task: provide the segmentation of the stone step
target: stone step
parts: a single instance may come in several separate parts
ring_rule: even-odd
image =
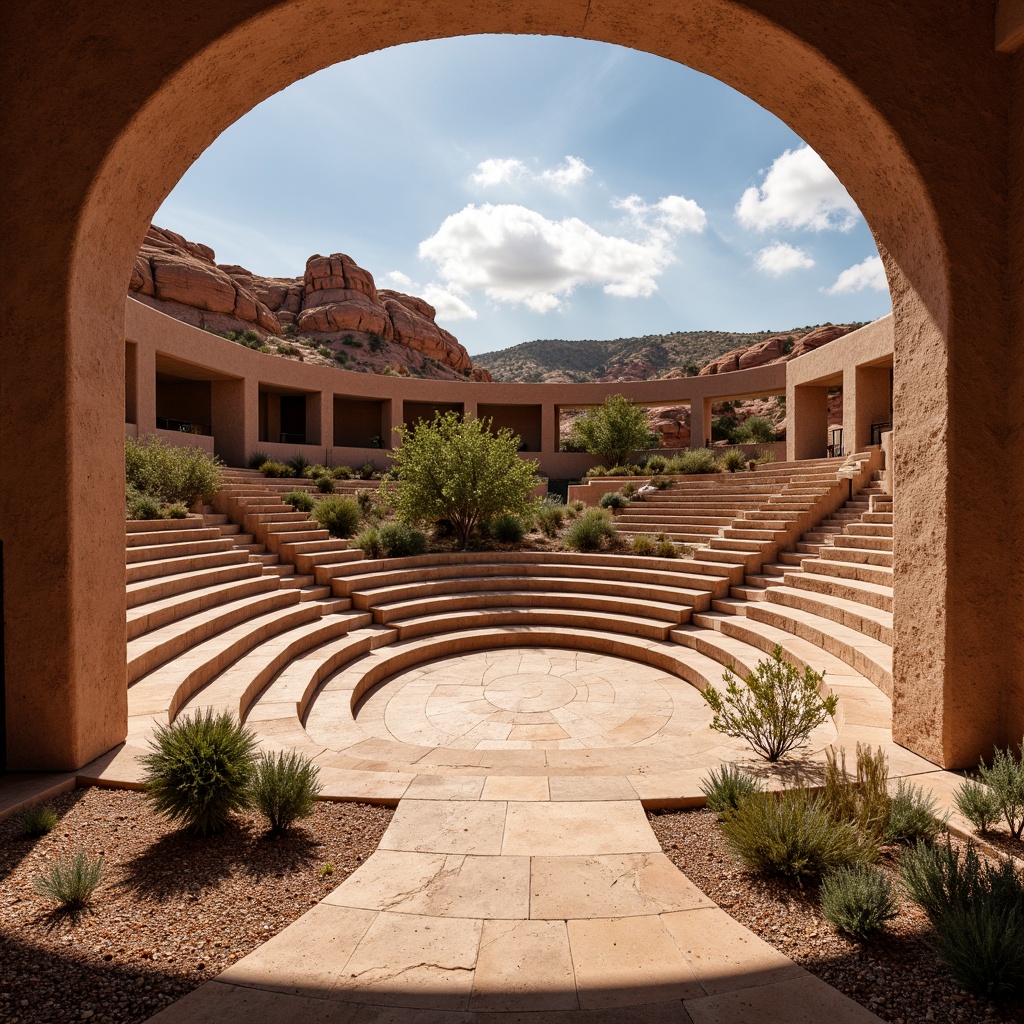
[[[843,579],[833,576],[824,576],[806,571],[786,573],[783,581],[786,586],[852,601],[891,612],[893,599],[891,587],[862,581]]]
[[[893,563],[893,555],[892,551],[854,547],[849,547],[839,542],[822,549],[821,558],[827,560],[852,562],[862,564],[887,567],[891,568]]]
[[[844,532],[851,536],[865,536],[886,537],[891,539],[893,536],[893,528],[891,524],[886,524],[870,523],[863,521],[847,526]]]
[[[243,579],[259,578],[263,575],[261,566],[247,561],[159,577],[128,583],[126,590],[126,601],[128,609],[207,587]]]
[[[864,535],[845,533],[834,541],[835,547],[868,549],[889,552],[893,551],[893,538],[889,536]]]
[[[130,584],[163,576],[169,576],[197,572],[205,569],[237,564],[246,562],[249,558],[244,551],[238,551],[229,545],[227,549],[206,553],[165,558],[133,563],[126,566],[126,582]]]
[[[785,605],[837,622],[871,639],[891,647],[893,642],[892,613],[887,611],[833,595],[827,596],[781,584],[760,592],[769,603]]]
[[[143,547],[170,545],[181,542],[196,542],[204,540],[218,540],[221,535],[218,529],[214,527],[201,527],[186,526],[182,528],[166,528],[158,530],[136,530],[126,533],[126,548],[131,549]],[[169,521],[176,525],[182,521]]]
[[[893,574],[891,566],[870,565],[827,558],[811,558],[803,560],[802,567],[806,572],[877,584],[891,587]]]
[[[126,564],[130,565],[138,563],[159,561],[163,559],[206,554],[232,550],[234,546],[230,539],[218,537],[214,539],[201,539],[126,548]]]
[[[126,536],[137,533],[164,532],[174,532],[186,530],[202,530],[206,528],[201,516],[189,515],[186,519],[150,520],[125,520]]]

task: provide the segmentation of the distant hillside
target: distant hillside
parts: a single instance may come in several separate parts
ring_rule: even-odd
[[[700,367],[730,351],[755,345],[780,336],[790,336],[795,342],[815,329],[811,325],[786,331],[745,333],[712,331],[696,331],[609,340],[534,340],[510,348],[473,357],[474,365],[488,370],[495,381],[514,382],[614,382],[678,377],[696,373]]]

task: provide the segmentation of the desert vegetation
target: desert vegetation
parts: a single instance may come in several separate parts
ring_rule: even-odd
[[[170,445],[155,437],[141,438],[126,437],[125,445],[126,519],[186,518],[190,508],[199,501],[212,499],[220,484],[220,461],[198,448]]]

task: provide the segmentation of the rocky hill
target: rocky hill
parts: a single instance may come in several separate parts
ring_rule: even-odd
[[[260,350],[303,361],[343,366],[347,369],[432,378],[490,380],[489,372],[475,368],[465,349],[454,336],[436,324],[434,308],[420,298],[388,290],[377,290],[372,275],[344,254],[310,256],[302,278],[263,278],[240,266],[217,264],[213,249],[152,225],[137,256],[129,289],[135,298],[189,323]]]
[[[675,378],[689,375],[716,373],[793,358],[855,329],[859,324],[828,326],[807,326],[776,333],[770,332],[745,333],[706,331],[685,332],[601,341],[534,340],[500,351],[476,356],[475,365],[488,369],[495,380],[511,382],[615,382]]]

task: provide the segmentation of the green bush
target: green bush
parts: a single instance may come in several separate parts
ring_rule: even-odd
[[[308,459],[301,454],[297,454],[290,459],[286,460],[286,464],[292,471],[296,477],[302,477],[306,469],[311,465]]]
[[[570,439],[573,445],[603,459],[607,465],[617,467],[627,463],[634,452],[655,447],[660,441],[659,435],[652,433],[648,424],[646,410],[641,406],[635,405],[622,394],[607,396],[602,406],[589,409],[572,424]]]
[[[891,813],[891,801],[888,789],[888,768],[886,755],[880,746],[873,752],[870,746],[858,743],[856,747],[857,763],[855,777],[847,773],[845,749],[841,749],[838,755],[831,748],[826,753],[825,783],[821,798],[824,806],[835,819],[848,822],[856,826],[866,838],[877,846],[881,843]]]
[[[766,448],[758,451],[755,457],[755,462],[759,465],[770,464],[775,462],[776,458],[774,450]]]
[[[825,877],[820,888],[821,909],[825,917],[841,931],[859,938],[864,938],[897,915],[899,905],[891,882],[883,871],[866,865],[857,865],[838,869]]]
[[[521,518],[515,515],[505,513],[493,519],[490,525],[490,533],[498,542],[511,544],[521,542],[525,536],[526,528]]]
[[[766,761],[775,762],[792,748],[804,742],[812,730],[836,714],[838,699],[835,693],[823,698],[819,691],[823,676],[807,666],[802,674],[791,664],[783,660],[782,648],[776,644],[770,659],[760,659],[754,671],[747,676],[743,688],[728,668],[722,677],[727,686],[723,695],[711,684],[702,693],[714,713],[711,728],[730,736],[744,738]]]
[[[935,800],[925,794],[922,788],[915,786],[903,778],[897,781],[896,793],[892,796],[883,838],[885,843],[907,845],[923,842],[933,843],[945,829],[945,820],[939,817]]]
[[[756,794],[740,802],[737,808],[724,817],[721,828],[724,836],[733,851],[747,867],[759,873],[797,878],[815,878],[839,868],[867,862],[874,853],[852,824],[835,820],[820,800],[799,788],[776,795],[768,793]]]
[[[52,807],[45,805],[35,805],[20,813],[19,822],[23,835],[34,838],[38,838],[51,832],[58,822],[58,815]]]
[[[334,468],[332,471],[332,475],[335,479],[348,480],[353,478],[354,474],[352,469],[348,466],[343,465]]]
[[[1024,987],[1024,880],[1011,860],[982,864],[972,841],[968,842],[963,856],[948,842],[931,846],[922,843],[904,853],[900,863],[901,878],[910,898],[925,912],[935,929],[933,944],[957,981],[972,992],[994,998],[1018,992]]]
[[[536,521],[538,526],[545,535],[551,538],[557,537],[563,525],[565,514],[564,506],[548,501],[542,501],[536,512]]]
[[[126,489],[126,520],[153,520],[161,518],[161,506],[159,501],[150,495],[141,492],[129,485]]]
[[[352,546],[363,551],[365,557],[369,559],[379,559],[385,557],[384,549],[380,537],[378,526],[369,526],[359,533],[352,541]]]
[[[220,461],[200,449],[166,444],[156,437],[140,439],[128,437],[125,442],[126,487],[151,496],[162,504],[180,504],[188,508],[201,499],[208,500],[215,495],[220,485]]]
[[[750,416],[742,425],[735,435],[745,443],[770,443],[776,441],[776,428],[767,418],[759,416]]]
[[[628,500],[633,498],[633,496],[638,492],[638,486],[634,481],[630,481],[623,485],[621,491],[622,495]]]
[[[267,460],[259,468],[261,473],[268,478],[292,478],[297,475],[290,465],[271,460]]]
[[[598,550],[604,545],[613,541],[617,535],[617,531],[609,513],[605,510],[591,508],[582,514],[567,530],[564,535],[565,542],[574,549],[585,552]]]
[[[622,493],[614,492],[609,492],[602,495],[599,501],[599,507],[606,509],[620,509],[624,508],[628,505],[628,501]]]
[[[740,803],[761,792],[761,785],[756,779],[733,764],[727,762],[718,770],[712,769],[706,779],[701,782],[701,789],[707,799],[707,807],[720,815],[724,815],[737,809]]]
[[[57,904],[61,909],[72,912],[80,910],[90,903],[102,875],[103,857],[92,857],[83,852],[78,852],[72,857],[58,856],[57,860],[33,879],[33,887],[37,893]]]
[[[996,750],[991,767],[987,767],[982,759],[978,769],[981,782],[988,786],[995,796],[1006,824],[1015,839],[1020,839],[1024,828],[1024,760],[1016,758],[1011,750]]]
[[[662,534],[657,536],[657,541],[654,553],[657,557],[668,558],[675,558],[679,557],[680,552],[678,547],[673,541]]]
[[[251,454],[247,464],[249,469],[255,470],[259,470],[265,462],[270,461],[270,457],[264,453],[258,451]]]
[[[658,490],[665,490],[672,486],[672,480],[667,477],[659,477],[650,479],[650,484],[654,486]]]
[[[691,449],[681,453],[671,459],[667,471],[672,474],[687,475],[712,474],[719,472],[719,467],[713,451],[706,448]]]
[[[376,467],[371,463],[364,463],[358,470],[359,479],[366,481],[373,479],[373,478],[376,473]]]
[[[167,507],[164,514],[167,519],[186,519],[188,516],[188,510],[184,505],[178,504],[174,504]]]
[[[151,751],[144,756],[146,795],[155,810],[178,822],[196,835],[211,835],[223,831],[233,813],[250,805],[249,787],[254,766],[255,736],[225,712],[216,715],[209,708],[176,721],[171,726],[158,726],[155,737],[150,742]]]
[[[360,506],[353,498],[337,495],[328,495],[318,501],[312,511],[311,516],[322,528],[327,529],[332,537],[345,538],[352,536],[358,528],[360,517]]]
[[[986,786],[968,779],[957,791],[954,798],[957,809],[980,832],[985,833],[1001,816],[1000,803],[995,793]]]
[[[293,751],[288,754],[281,752],[275,755],[264,752],[260,756],[255,765],[251,787],[252,804],[268,821],[273,834],[280,835],[299,819],[309,817],[312,813],[315,800],[321,788],[318,780],[319,768],[303,755]]]
[[[732,473],[746,469],[747,460],[744,453],[737,449],[733,449],[725,453],[721,461],[722,470]]]
[[[665,472],[668,464],[666,457],[659,455],[654,455],[647,459],[644,469],[651,474],[660,474]]]
[[[378,528],[378,534],[385,558],[401,558],[421,555],[426,552],[428,545],[428,540],[425,534],[400,521],[389,521],[381,524]]]
[[[294,490],[286,493],[282,497],[282,503],[289,505],[296,511],[310,513],[316,504],[316,501],[311,494],[303,490]]]
[[[632,536],[631,541],[631,553],[638,556],[651,556],[655,553],[656,546],[652,537],[647,534],[637,534]]]
[[[334,493],[335,489],[334,481],[330,475],[322,475],[316,478],[316,485],[319,493],[330,494]]]
[[[315,480],[320,477],[330,475],[330,469],[324,465],[318,464],[308,464],[300,475],[304,478],[310,480]]]

